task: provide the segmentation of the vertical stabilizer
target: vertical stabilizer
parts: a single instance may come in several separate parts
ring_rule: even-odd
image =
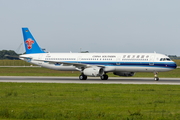
[[[24,42],[26,53],[27,54],[41,53],[45,53],[39,46],[38,44],[32,35],[28,28],[22,28],[23,38],[24,38]]]

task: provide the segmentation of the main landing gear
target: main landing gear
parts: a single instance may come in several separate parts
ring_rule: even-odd
[[[87,80],[87,76],[83,74],[82,73],[79,77],[80,80]],[[108,80],[108,75],[104,74],[105,75],[100,76],[101,80]]]
[[[82,73],[79,77],[80,80],[87,80],[87,76],[83,74]]]
[[[108,79],[108,75],[105,74],[100,77],[102,81],[103,80],[107,80]]]
[[[155,81],[159,81],[158,72],[154,72],[154,79]]]

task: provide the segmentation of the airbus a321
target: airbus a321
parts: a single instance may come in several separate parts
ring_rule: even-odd
[[[128,76],[126,77],[134,76],[136,72],[150,72],[154,73],[154,80],[159,81],[158,72],[163,72],[172,70],[176,68],[177,67],[176,63],[172,61],[169,57],[163,54],[153,53],[49,53],[45,52],[41,49],[29,30],[28,28],[22,28],[23,35],[26,54],[20,55],[20,59],[39,66],[51,69],[65,71],[80,71],[81,75],[80,73],[79,79],[82,80],[86,80],[87,76],[96,77],[100,77],[101,80],[105,80],[109,79],[107,73],[112,72],[116,75],[121,76]]]

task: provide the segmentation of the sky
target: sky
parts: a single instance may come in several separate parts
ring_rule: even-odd
[[[122,53],[137,53],[149,53],[154,52],[170,55],[176,55],[180,56],[180,0],[0,0],[0,50],[13,50],[18,53],[25,53],[23,42],[22,32],[21,27],[28,27],[40,46],[50,52],[73,52],[88,51],[93,53],[98,52],[103,53],[107,52]]]

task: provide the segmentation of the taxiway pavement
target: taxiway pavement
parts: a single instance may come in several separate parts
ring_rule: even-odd
[[[159,84],[176,85],[180,85],[180,78],[160,78],[160,80],[155,82],[153,78],[144,78],[126,77],[109,77],[109,79],[107,80],[100,80],[100,78],[98,77],[88,77],[88,79],[86,80],[79,80],[78,77],[48,77],[30,76],[0,76],[0,82],[13,82],[30,83],[71,83],[92,84]]]

